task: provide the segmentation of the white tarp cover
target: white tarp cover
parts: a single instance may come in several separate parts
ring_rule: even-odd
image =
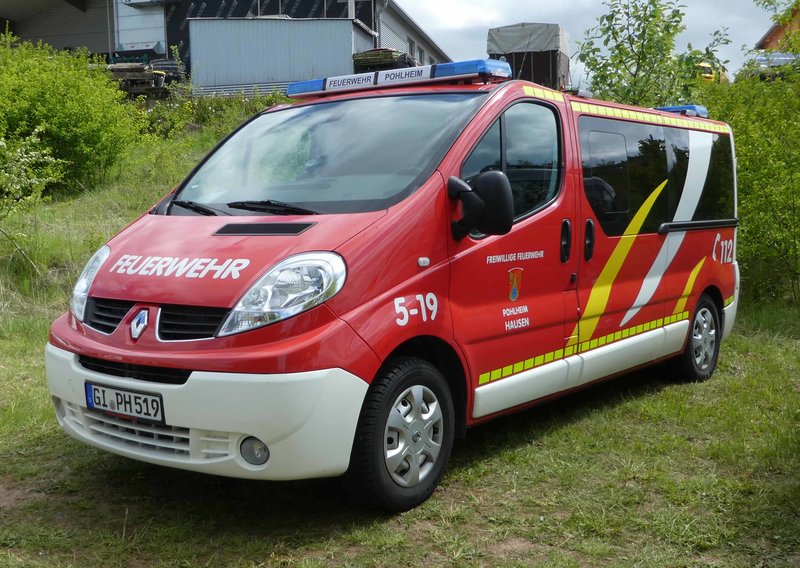
[[[490,29],[488,33],[487,48],[487,54],[494,55],[528,52],[561,51],[569,58],[569,37],[565,30],[558,24],[526,23],[520,23],[512,25]]]

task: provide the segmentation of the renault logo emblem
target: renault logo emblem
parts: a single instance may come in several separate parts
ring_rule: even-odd
[[[138,340],[147,327],[148,323],[148,310],[145,308],[140,311],[134,318],[131,323],[131,336],[133,340]]]

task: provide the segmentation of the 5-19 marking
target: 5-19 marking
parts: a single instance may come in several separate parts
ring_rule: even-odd
[[[438,300],[435,294],[428,293],[424,295],[418,294],[412,298],[400,297],[394,299],[394,304],[395,310],[398,316],[395,320],[398,326],[406,326],[410,321],[411,317],[420,316],[423,322],[430,320],[435,320],[438,310]],[[419,307],[406,307],[407,300],[410,304],[416,300]]]

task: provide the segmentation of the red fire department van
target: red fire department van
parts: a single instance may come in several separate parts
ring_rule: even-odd
[[[472,61],[308,81],[289,86],[298,101],[258,114],[216,147],[174,191],[96,252],[76,283],[69,311],[54,322],[46,350],[47,377],[59,424],[70,436],[100,449],[155,464],[233,477],[280,480],[341,475],[356,496],[374,507],[404,511],[428,499],[443,475],[455,439],[473,425],[656,361],[674,358],[682,378],[709,378],[736,316],[739,280],[736,258],[736,181],[732,136],[728,125],[692,116],[585,99],[511,79],[507,63]]]

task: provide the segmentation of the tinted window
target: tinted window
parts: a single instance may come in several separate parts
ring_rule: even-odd
[[[520,216],[541,206],[556,195],[558,176],[558,153],[559,149],[555,116],[551,110],[543,106],[532,104],[519,104],[507,110],[505,114],[505,135],[506,171],[510,181],[514,198],[515,215]]]
[[[627,225],[628,217],[630,186],[627,149],[624,136],[618,133],[591,131],[588,135],[589,157],[589,175],[584,174],[584,187],[587,199],[601,224],[607,234],[621,234]]]
[[[701,198],[694,216],[692,220],[729,219],[733,219],[735,215],[733,162],[730,138],[726,136],[714,135],[708,174]]]
[[[357,212],[384,209],[400,201],[416,189],[427,179],[484,99],[484,94],[451,94],[391,96],[318,103],[263,114],[245,126],[215,151],[182,188],[179,198],[224,208],[226,203],[244,200],[275,200],[296,205],[322,213]],[[230,209],[231,214],[247,214],[240,210]]]
[[[583,163],[584,187],[588,201],[606,234],[612,236],[622,235],[635,215],[647,199],[668,177],[666,144],[664,138],[664,129],[660,126],[590,117],[581,117],[579,125]],[[663,191],[654,204],[639,233],[655,233],[661,223],[667,221],[668,192]]]
[[[480,172],[492,170],[503,170],[510,180],[514,201],[515,217],[519,218],[538,209],[555,197],[559,186],[559,153],[558,128],[554,111],[542,105],[523,103],[511,107],[490,128],[464,163],[461,174],[463,179],[472,185]]]
[[[501,145],[501,133],[500,122],[498,119],[487,132],[464,163],[461,174],[462,179],[473,185],[475,180],[480,173],[492,170],[502,170]]]
[[[673,220],[677,211],[679,202],[685,185],[687,175],[690,150],[689,135],[688,131],[675,128],[664,128],[665,133],[669,176],[668,177],[668,205],[667,220]]]

